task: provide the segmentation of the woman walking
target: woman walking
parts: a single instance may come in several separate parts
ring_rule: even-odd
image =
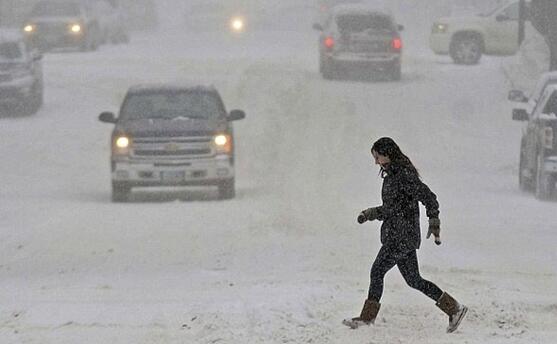
[[[457,302],[454,298],[430,281],[423,279],[420,275],[416,251],[420,248],[421,239],[419,219],[419,201],[426,207],[426,213],[429,219],[429,228],[426,238],[430,238],[432,234],[437,245],[441,245],[440,234],[439,205],[436,195],[420,179],[419,173],[410,160],[400,149],[398,145],[390,138],[385,137],[376,141],[371,148],[371,152],[376,164],[380,166],[380,174],[383,179],[382,196],[382,205],[364,210],[357,216],[357,222],[361,224],[367,221],[379,220],[383,222],[381,228],[381,240],[382,246],[372,266],[370,276],[371,280],[368,295],[359,317],[343,320],[344,324],[352,328],[356,328],[361,325],[374,323],[380,308],[380,301],[383,291],[383,283],[385,274],[396,265],[409,286],[420,291],[436,302],[437,306],[449,316],[449,325],[446,332],[454,332],[467,312],[467,307]]]

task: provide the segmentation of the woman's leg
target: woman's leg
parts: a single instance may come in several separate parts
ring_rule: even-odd
[[[368,299],[373,301],[379,302],[382,296],[384,284],[383,283],[385,274],[392,268],[396,265],[396,261],[394,253],[390,249],[385,246],[382,246],[372,266],[370,274],[370,285],[368,295]]]
[[[437,302],[443,293],[441,289],[431,282],[422,278],[420,274],[419,269],[416,250],[413,250],[403,257],[398,260],[397,263],[398,268],[408,285],[411,287],[421,291],[433,300]]]

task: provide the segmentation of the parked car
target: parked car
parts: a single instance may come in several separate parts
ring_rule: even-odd
[[[503,55],[511,55],[516,53],[519,47],[518,38],[519,0],[508,0],[487,11],[476,15],[448,17],[440,18],[433,24],[429,41],[431,49],[437,54],[449,54],[455,63],[469,65],[477,64],[481,58],[482,54]]]
[[[2,29],[0,32],[0,105],[11,113],[22,114],[32,114],[38,111],[43,103],[43,77],[41,55],[39,52],[29,48],[24,40],[23,36],[18,31],[9,31]]]
[[[102,38],[102,31],[94,9],[88,1],[74,0],[42,0],[37,3],[31,11],[23,26],[23,32],[31,45],[43,51],[48,51],[55,48],[66,48],[70,47],[77,48],[83,51],[94,50],[101,44]]]
[[[367,6],[366,5],[341,5],[334,7],[323,25],[316,23],[312,26],[320,32],[318,44],[319,56],[319,70],[325,79],[332,79],[344,71],[351,69],[378,70],[386,73],[394,80],[401,80],[401,64],[402,42],[400,35],[403,26],[397,24],[390,14]]]
[[[520,121],[527,121],[527,125],[524,130],[521,142],[519,166],[519,185],[522,190],[533,190],[537,199],[548,199],[554,194],[557,175],[557,84],[554,84],[546,86],[531,113],[524,109],[513,109],[513,119]]]
[[[214,87],[191,85],[144,85],[130,88],[125,97],[118,117],[109,112],[103,112],[99,117],[100,121],[115,124],[111,139],[112,200],[118,202],[127,201],[132,187],[202,185],[217,185],[219,198],[226,199],[235,197],[234,140],[232,121],[243,119],[246,114],[240,110],[233,110],[227,113],[219,93]]]

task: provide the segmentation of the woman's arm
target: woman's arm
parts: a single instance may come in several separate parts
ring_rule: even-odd
[[[420,180],[419,176],[415,174],[408,171],[404,171],[406,182],[405,181],[404,191],[409,195],[420,202],[425,206],[428,218],[439,218],[439,204],[437,200],[437,196],[430,189],[427,185]]]

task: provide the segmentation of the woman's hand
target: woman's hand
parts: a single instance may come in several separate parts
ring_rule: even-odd
[[[377,206],[373,208],[369,208],[364,210],[358,215],[357,220],[358,223],[361,224],[365,223],[367,221],[372,221],[378,219],[379,215],[379,211]]]
[[[437,218],[429,218],[429,223],[428,232],[426,238],[427,239],[429,239],[432,233],[434,236],[434,240],[437,245],[441,245],[440,232],[440,220]]]

